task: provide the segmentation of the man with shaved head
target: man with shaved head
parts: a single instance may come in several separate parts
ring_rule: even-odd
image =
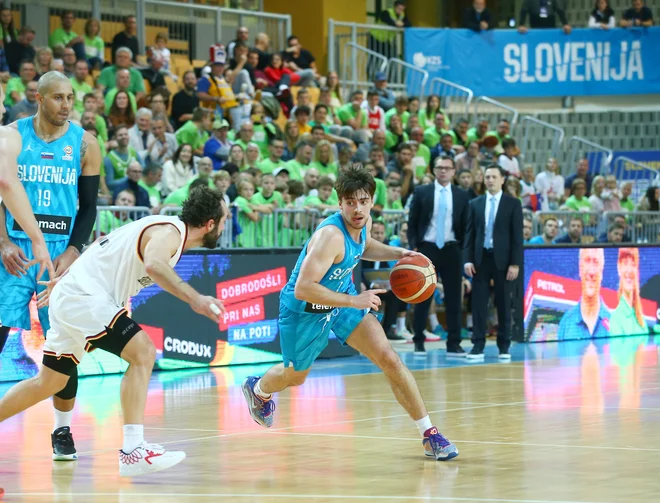
[[[95,220],[101,156],[98,142],[95,137],[67,120],[76,100],[71,83],[64,74],[52,71],[43,75],[38,82],[36,98],[40,108],[35,116],[21,119],[9,125],[21,139],[22,148],[18,157],[18,177],[26,191],[51,257],[55,257],[50,278],[62,276],[80,254],[92,231]],[[0,255],[2,262],[0,269],[0,284],[3,294],[0,298],[0,351],[4,346],[11,328],[31,329],[29,305],[34,293],[39,294],[39,318],[45,335],[50,328],[47,307],[47,294],[44,285],[37,285],[37,274],[27,270],[34,246],[33,235],[26,229],[8,204],[8,209],[0,208],[0,221],[7,225],[0,225]],[[63,390],[54,396],[55,426],[51,436],[54,460],[71,460],[77,457],[70,426],[77,387],[77,373],[73,373]],[[57,367],[58,358],[70,358],[70,355],[53,356],[45,353],[42,365],[50,368]]]

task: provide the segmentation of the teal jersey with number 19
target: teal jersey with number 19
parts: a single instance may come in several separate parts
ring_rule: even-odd
[[[33,124],[33,116],[16,121],[22,140],[22,150],[17,159],[18,169],[18,177],[25,189],[35,215],[46,240],[51,241],[69,240],[77,212],[78,192],[78,180],[81,175],[81,147],[84,130],[69,121],[66,133],[54,141],[47,143],[36,135]],[[26,234],[7,210],[6,219],[7,231],[10,237],[28,239]]]

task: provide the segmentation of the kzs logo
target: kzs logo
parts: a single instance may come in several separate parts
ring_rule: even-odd
[[[433,55],[425,56],[422,52],[418,52],[413,55],[413,63],[416,67],[421,68],[427,68],[433,70],[444,68],[448,68],[443,65],[442,57],[437,55]]]

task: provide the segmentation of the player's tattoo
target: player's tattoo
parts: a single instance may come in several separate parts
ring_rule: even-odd
[[[88,147],[87,142],[83,139],[81,143],[80,156],[81,159],[83,159],[86,153]]]

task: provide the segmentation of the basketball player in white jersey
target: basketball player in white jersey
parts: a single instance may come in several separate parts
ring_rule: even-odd
[[[7,127],[0,127],[0,201],[11,211],[15,218],[31,240],[34,259],[25,265],[25,270],[35,264],[40,265],[39,279],[47,269],[50,277],[54,277],[54,270],[44,237],[35,218],[25,190],[17,175],[17,158],[22,148],[21,136],[17,131]],[[0,122],[6,110],[4,106],[5,93],[0,85]]]
[[[73,370],[87,351],[100,348],[119,356],[130,363],[121,384],[121,398],[124,426],[124,442],[119,454],[120,476],[134,476],[166,469],[186,459],[184,452],[168,452],[161,446],[144,442],[143,421],[149,381],[156,357],[156,349],[146,332],[130,318],[124,307],[126,302],[143,288],[155,284],[190,305],[192,309],[217,323],[224,308],[222,302],[212,297],[201,295],[179,277],[173,268],[184,251],[197,247],[215,248],[228,213],[221,192],[201,186],[193,191],[184,203],[181,217],[149,216],[127,225],[96,241],[71,266],[65,275],[48,283],[49,313],[51,328],[44,346],[43,365],[38,375],[13,386],[0,401],[0,422],[49,397],[64,388]]]

